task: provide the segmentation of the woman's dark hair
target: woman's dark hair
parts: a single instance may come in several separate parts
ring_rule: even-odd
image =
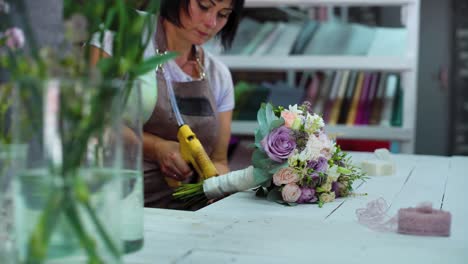
[[[232,0],[232,12],[229,16],[226,24],[216,36],[221,38],[221,42],[224,48],[226,49],[230,47],[232,43],[236,33],[239,23],[244,4],[244,0]],[[189,8],[190,1],[199,1],[197,0],[162,0],[161,3],[160,12],[161,16],[177,26],[182,27],[180,20],[180,9],[187,13],[190,17]]]

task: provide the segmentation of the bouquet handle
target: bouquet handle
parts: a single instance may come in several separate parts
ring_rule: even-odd
[[[259,184],[255,182],[253,173],[254,169],[253,166],[250,166],[245,169],[234,171],[221,176],[215,177],[210,178],[203,181],[203,189],[205,196],[209,199],[219,198],[231,193],[242,191],[255,187]]]

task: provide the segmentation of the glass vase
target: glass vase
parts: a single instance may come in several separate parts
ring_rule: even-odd
[[[123,153],[123,161],[121,174],[122,178],[121,222],[121,236],[123,243],[124,253],[131,253],[137,251],[143,247],[144,236],[143,233],[143,210],[144,206],[143,189],[142,156],[143,151],[142,141],[143,133],[142,129],[143,123],[142,109],[141,86],[140,81],[133,81],[131,92],[128,97],[123,99],[126,101],[123,111],[123,118],[122,139],[124,152]]]
[[[12,179],[18,170],[18,168],[23,166],[25,150],[24,146],[12,144],[0,144],[0,260],[5,264],[14,263],[14,250],[13,243],[14,245],[13,226],[14,221],[13,214],[13,204],[11,186]]]
[[[16,99],[18,103],[14,120],[21,129],[14,141],[27,144],[27,156],[23,167],[14,178],[15,222],[17,261],[21,263],[120,263],[122,248],[120,237],[120,211],[122,156],[122,148],[121,135],[122,123],[120,110],[123,92],[126,86],[123,82],[94,81],[90,79],[37,81],[32,79],[19,81]]]

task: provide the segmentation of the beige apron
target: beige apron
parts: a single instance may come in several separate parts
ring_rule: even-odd
[[[208,80],[204,78],[205,79],[186,82],[173,82],[173,88],[182,117],[186,124],[188,124],[199,139],[204,147],[208,155],[211,155],[216,141],[217,123],[217,110],[213,94]],[[197,204],[186,207],[184,202],[172,199],[173,191],[167,184],[161,171],[157,161],[144,160],[144,189],[145,207],[149,207],[192,210],[196,210],[204,206],[204,204]],[[157,103],[149,120],[144,124],[143,128],[144,132],[150,133],[167,140],[177,141],[178,125],[170,101],[166,83],[162,72],[159,69],[156,73],[157,79],[157,87],[158,98]],[[166,51],[166,41],[161,19],[159,19],[157,28],[156,37],[155,50]],[[192,181],[199,176],[194,175]]]

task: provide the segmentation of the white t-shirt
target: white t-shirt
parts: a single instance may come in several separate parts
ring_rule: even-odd
[[[234,89],[231,74],[228,68],[219,60],[210,53],[204,50],[204,66],[207,78],[212,89],[217,108],[217,112],[224,112],[233,110],[234,106]],[[157,88],[156,75],[155,71],[152,71],[140,77],[139,78],[142,84],[142,95],[143,103],[144,121],[149,119],[156,103],[157,93]],[[102,46],[99,40],[100,38],[100,34],[95,34],[91,40],[90,44],[101,49],[112,56],[113,32],[105,31]],[[171,79],[178,82],[186,82],[191,81],[194,79],[187,74],[172,60],[167,63],[167,68]],[[155,55],[154,43],[150,43],[145,50],[144,54],[144,58],[148,58]]]

